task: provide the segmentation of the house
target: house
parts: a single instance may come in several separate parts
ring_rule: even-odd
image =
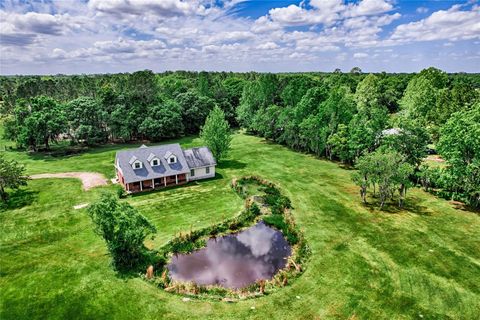
[[[190,181],[215,177],[216,162],[210,150],[206,147],[200,147],[188,149],[182,149],[179,144],[168,144],[164,145],[148,147],[144,145],[138,148],[120,151],[116,153],[115,165],[117,180],[124,188],[128,192],[132,193],[156,189],[174,185],[184,184]]]
[[[381,132],[382,137],[394,135],[399,135],[403,130],[399,128],[389,128],[391,129],[386,129]]]

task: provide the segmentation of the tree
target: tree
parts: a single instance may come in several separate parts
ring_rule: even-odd
[[[310,143],[310,151],[321,153],[323,152],[323,148],[318,144],[322,143],[317,139],[318,131],[323,129],[322,127],[321,120],[316,117],[321,103],[328,97],[328,92],[324,85],[319,87],[314,87],[308,90],[297,104],[289,107],[291,111],[288,118],[288,122],[284,127],[283,131],[284,142],[291,147],[295,149],[307,149]]]
[[[211,84],[210,73],[206,72],[207,71],[203,71],[198,74],[198,79],[197,90],[200,95],[209,97],[212,96],[211,88]]]
[[[443,71],[433,68],[429,68],[423,70],[417,75],[410,80],[405,91],[400,103],[402,111],[407,117],[413,120],[419,121],[420,125],[425,126],[435,142],[438,140],[438,134],[439,126],[444,120],[451,113],[450,108],[451,102],[449,89],[446,88],[448,77]]]
[[[18,128],[17,137],[17,143],[22,146],[26,146],[31,147],[36,152],[38,145],[44,144],[46,149],[49,150],[49,143],[56,140],[59,135],[65,131],[66,125],[66,121],[63,110],[59,104],[54,100],[48,97],[41,96],[28,101],[24,100],[20,101],[15,110],[15,120]]]
[[[209,113],[214,107],[216,105],[214,100],[208,97],[200,95],[197,91],[193,90],[187,91],[189,92],[179,94],[175,99],[175,100],[179,105],[182,112],[183,125],[186,133],[191,134],[197,134],[199,131],[202,123],[204,123],[206,118]]]
[[[8,199],[8,195],[5,188],[17,189],[21,186],[26,185],[29,177],[24,174],[25,170],[25,167],[14,160],[6,160],[2,154],[0,154],[0,197],[3,202],[6,202]]]
[[[420,76],[417,76],[410,81],[400,102],[401,107],[406,115],[412,119],[417,119],[422,120],[424,125],[430,123],[434,115],[432,112],[437,100],[438,91],[428,79]]]
[[[226,118],[229,122],[231,126],[237,126],[238,124],[236,117],[237,116],[236,111],[240,103],[241,95],[242,97],[243,88],[246,82],[245,80],[240,78],[234,77],[229,77],[221,83],[224,93],[224,103],[221,103],[221,109],[226,113]],[[217,97],[217,103],[219,100]]]
[[[443,71],[439,69],[433,67],[429,67],[429,68],[424,69],[420,72],[418,76],[429,80],[435,88],[439,89],[443,88],[447,86],[448,79],[448,75]]]
[[[366,154],[358,159],[356,166],[358,171],[354,173],[352,177],[354,182],[359,186],[362,199],[366,204],[366,196],[368,187],[373,186],[375,191],[375,186],[378,185],[380,200],[380,207],[383,208],[388,197],[393,197],[395,191],[399,191],[399,206],[402,208],[407,189],[410,185],[409,178],[413,171],[413,166],[407,163],[399,153],[391,150],[378,150],[374,152]]]
[[[96,100],[90,97],[81,97],[69,102],[66,106],[66,116],[70,129],[71,134],[74,141],[83,141],[88,145],[96,143],[102,143],[106,142],[108,138],[108,134],[106,126],[107,114]]]
[[[175,101],[169,99],[162,103],[151,107],[146,118],[142,122],[139,129],[140,133],[144,134],[148,139],[157,141],[163,139],[177,137],[183,133],[183,126],[180,107]]]
[[[480,105],[478,102],[471,110],[454,113],[442,129],[440,133],[440,138],[437,147],[439,152],[449,165],[444,171],[446,186],[449,190],[455,193],[462,193],[464,201],[473,206],[480,207]]]
[[[282,108],[276,105],[270,105],[269,107],[260,109],[255,115],[252,121],[254,126],[259,134],[264,137],[268,139],[272,139],[273,140],[277,138],[278,134],[278,124],[277,122],[281,114]]]
[[[240,101],[240,104],[236,111],[237,115],[237,119],[238,123],[249,131],[254,131],[253,120],[256,111],[260,109],[261,103],[260,99],[258,95],[260,88],[258,81],[252,81],[245,84]]]
[[[343,162],[347,162],[350,158],[350,154],[348,144],[348,129],[347,125],[343,124],[339,124],[336,132],[328,137],[327,142],[328,147],[329,145],[330,153],[330,157],[337,157]]]
[[[353,67],[350,71],[351,74],[361,74],[362,72],[361,68],[356,66],[357,67]]]
[[[156,228],[140,213],[126,202],[120,203],[114,194],[108,193],[104,193],[99,200],[91,204],[88,209],[88,213],[94,224],[94,228],[95,232],[103,237],[107,244],[107,248],[112,256],[114,265],[118,269],[125,269],[133,267],[137,265],[141,262],[146,250],[144,243],[145,238],[152,234],[156,233]]]
[[[382,136],[381,147],[385,147],[396,151],[405,157],[405,161],[417,168],[422,162],[426,155],[427,147],[429,140],[429,135],[425,128],[416,121],[403,117],[399,117],[393,123],[397,130],[397,133]]]
[[[216,160],[219,161],[223,158],[227,156],[230,146],[231,139],[232,139],[228,122],[225,119],[225,114],[220,108],[216,106],[210,113],[207,118],[203,127],[202,127],[200,136],[205,142],[213,154]]]
[[[381,94],[380,79],[372,74],[370,74],[358,84],[355,96],[355,100],[357,104],[358,113],[352,119],[349,125],[349,147],[352,154],[352,158],[357,158],[363,153],[373,151],[378,137],[383,129],[385,128],[388,121],[388,111],[386,107],[380,104]]]
[[[280,105],[279,93],[281,89],[277,76],[269,73],[270,74],[262,74],[259,79],[248,83],[244,86],[243,92],[240,101],[240,105],[237,109],[237,120],[241,126],[245,127],[248,131],[257,132],[253,122],[256,112],[263,111],[271,105],[274,104]]]
[[[319,88],[311,88],[298,104],[296,114],[300,113],[303,120],[300,125],[301,140],[309,150],[320,156],[332,157],[331,151],[331,147],[328,143],[328,138],[336,133],[340,124],[348,124],[355,110],[355,104],[347,87],[342,86],[338,88],[333,88],[329,91]],[[311,90],[318,93],[313,95]]]
[[[290,106],[295,107],[300,101],[304,96],[310,88],[314,88],[318,85],[318,81],[311,77],[307,75],[295,75],[287,77],[287,83],[283,89],[280,95],[281,99],[282,99],[285,106]]]

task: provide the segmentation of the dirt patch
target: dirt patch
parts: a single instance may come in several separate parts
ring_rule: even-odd
[[[444,158],[443,160],[439,155],[430,155],[426,157],[427,162],[428,161],[441,162],[445,162]]]
[[[83,190],[88,190],[94,187],[99,186],[107,185],[107,180],[103,175],[99,173],[89,172],[67,172],[65,173],[49,173],[32,175],[30,176],[32,179],[53,178],[76,178],[82,180]]]

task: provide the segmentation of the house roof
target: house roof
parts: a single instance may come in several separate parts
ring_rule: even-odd
[[[116,157],[116,163],[120,168],[126,184],[129,183],[179,174],[187,173],[190,169],[184,156],[181,148],[179,144],[168,144],[164,145],[148,147],[143,145],[138,148],[125,150],[117,152]],[[177,157],[177,162],[173,164],[168,164],[165,157],[166,153],[173,154]],[[160,160],[160,165],[152,167],[149,160],[153,159],[151,156],[152,154]],[[133,169],[131,164],[137,160],[143,163],[141,169]]]
[[[400,134],[402,131],[402,129],[398,128],[389,128],[391,129],[386,129],[382,131],[382,134],[383,136],[396,135]]]
[[[159,157],[154,154],[152,153],[151,152],[147,159],[147,161],[151,162],[153,159],[157,158]]]
[[[182,152],[185,158],[189,167],[192,168],[204,167],[214,165],[216,165],[216,161],[208,147],[195,147],[197,148],[186,149]]]

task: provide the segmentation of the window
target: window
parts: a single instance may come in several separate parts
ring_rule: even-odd
[[[135,170],[136,169],[140,169],[141,167],[141,163],[139,162],[135,162],[134,165]]]
[[[175,163],[176,162],[176,158],[173,156],[169,158],[169,163]]]
[[[190,176],[193,176],[191,177],[195,176],[195,171],[196,170],[192,169],[190,171]]]
[[[158,160],[159,159],[154,159],[152,162],[152,166],[158,166],[159,165]]]
[[[206,174],[209,174],[210,172],[210,167],[206,167]]]

